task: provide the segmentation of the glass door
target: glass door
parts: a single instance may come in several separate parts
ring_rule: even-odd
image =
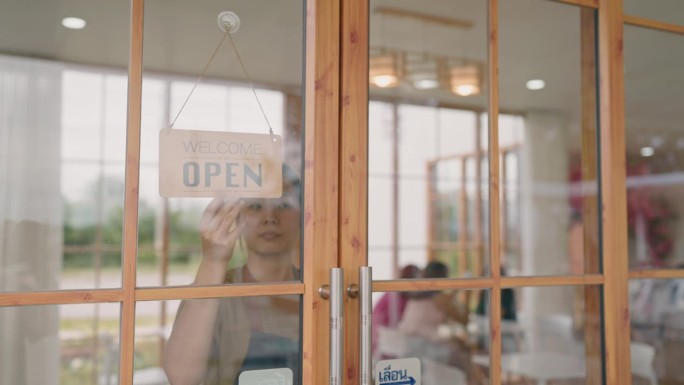
[[[328,271],[337,264],[337,146],[339,2],[314,0],[201,2],[123,0],[95,6],[61,1],[36,1],[27,5],[0,0],[4,22],[0,47],[0,285],[0,384],[323,384],[328,378],[328,302],[320,298],[317,289],[328,282]]]
[[[600,250],[598,111],[596,8],[556,1],[424,1],[419,3],[376,0],[342,7],[342,91],[341,136],[340,248],[346,283],[356,294],[356,286],[373,288],[347,300],[345,350],[347,381],[364,384],[549,384],[558,383],[597,384],[604,383],[603,306],[603,280]],[[368,286],[356,273],[365,266],[372,267],[372,283]]]
[[[111,1],[100,4],[56,0],[0,1],[0,339],[0,384],[131,384],[204,383],[250,384],[264,381],[300,384],[443,384],[630,384],[631,377],[652,382],[676,378],[678,318],[668,310],[652,311],[650,296],[664,297],[682,276],[676,233],[676,193],[649,189],[652,179],[672,187],[668,170],[676,170],[679,142],[664,121],[672,110],[645,120],[634,117],[649,109],[641,69],[671,89],[664,63],[677,63],[677,49],[661,50],[683,33],[674,6],[625,4],[626,9],[640,16],[624,16],[620,0],[459,0],[454,2],[389,0]],[[344,302],[340,309],[323,297],[334,267],[345,271],[334,296]],[[643,221],[654,206],[662,214],[656,223]],[[635,134],[625,141],[625,116]],[[648,54],[628,56],[640,43]],[[654,313],[639,318],[640,305]],[[624,93],[623,66],[630,81]]]
[[[159,234],[157,246],[162,253],[149,267],[142,263],[144,254],[139,253],[136,286],[181,287],[179,301],[156,297],[136,304],[135,351],[142,351],[149,338],[147,308],[165,325],[159,360],[170,383],[249,384],[260,378],[282,378],[298,385],[302,380],[302,300],[301,283],[308,267],[302,263],[304,182],[302,172],[304,127],[301,111],[304,98],[304,1],[278,2],[278,8],[264,13],[257,3],[146,2],[144,7],[141,150],[138,245],[146,233]],[[136,355],[134,362],[134,382],[137,374],[149,359]],[[263,63],[280,62],[277,71]],[[266,192],[270,183],[277,184],[275,193]],[[160,217],[160,222],[149,221],[145,216]],[[193,31],[174,35],[172,30]],[[149,280],[150,270],[159,280]]]

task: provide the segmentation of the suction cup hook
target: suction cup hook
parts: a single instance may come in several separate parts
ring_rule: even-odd
[[[217,20],[219,28],[224,32],[233,33],[238,31],[240,26],[240,20],[237,14],[231,11],[224,11],[219,14]]]

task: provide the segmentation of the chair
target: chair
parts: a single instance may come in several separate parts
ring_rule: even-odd
[[[640,378],[648,381],[652,385],[656,385],[658,382],[653,366],[653,362],[655,355],[655,347],[646,343],[636,342],[631,342],[631,356],[632,374]]]

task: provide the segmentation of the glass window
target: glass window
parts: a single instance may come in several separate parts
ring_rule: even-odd
[[[468,290],[430,291],[374,293],[372,337],[372,351],[374,374],[382,373],[384,368],[383,361],[397,359],[415,358],[420,366],[422,384],[458,384],[475,383],[484,385],[489,384],[489,373],[487,365],[482,363],[489,361],[489,326],[488,310],[485,301],[487,291]]]
[[[502,264],[509,275],[519,276],[599,273],[599,263],[597,125],[596,97],[597,93],[595,59],[597,35],[594,31],[597,11],[551,1],[501,1],[500,6],[500,106],[502,111],[511,110],[520,111],[520,115],[502,115],[499,119],[499,132],[501,187]]]
[[[57,305],[40,305],[17,307],[0,307],[0,337],[3,353],[0,357],[0,384],[69,384],[78,385],[118,383],[114,377],[118,377],[120,310],[119,304],[99,304]]]
[[[130,4],[126,1],[112,1],[101,4],[38,0],[25,2],[3,1],[0,21],[0,208],[0,292],[65,290],[121,286],[121,244],[127,98],[127,75]]]
[[[420,265],[432,260],[439,260],[452,267],[450,275],[463,277],[486,276],[487,240],[488,170],[483,160],[487,158],[488,137],[479,115],[486,109],[485,80],[487,32],[486,2],[463,0],[455,3],[430,2],[398,8],[390,2],[372,1],[370,18],[369,129],[369,252],[368,259],[380,279],[400,279],[400,270],[406,265]]]
[[[504,384],[521,378],[538,383],[601,383],[603,378],[603,370],[600,305],[601,288],[596,286],[560,286],[558,287],[529,287],[510,289],[502,289],[502,310],[501,331],[502,339],[501,376]],[[484,358],[480,358],[483,364],[487,363]]]
[[[634,377],[654,383],[666,383],[681,377],[683,373],[681,366],[680,358],[684,350],[684,290],[683,279],[633,279],[629,281],[630,301],[631,343],[632,373]]]
[[[292,375],[292,384],[301,384],[301,327],[300,296],[240,297],[211,299],[197,299],[182,301],[138,302],[136,306],[134,384],[161,383],[174,383],[235,384],[244,371],[278,369],[287,376]]]
[[[680,199],[684,186],[681,176],[684,169],[684,139],[681,121],[684,116],[677,100],[684,97],[684,79],[681,75],[681,66],[684,62],[684,40],[681,36],[664,32],[629,26],[625,26],[625,107],[627,182],[627,200],[629,255],[629,264],[631,269],[678,268],[684,264],[684,242],[682,221],[684,210]]]
[[[215,20],[225,7],[221,4],[154,1],[145,2],[145,16],[140,195],[137,282],[141,286],[189,285],[196,281],[198,271],[204,269],[212,251],[222,250],[221,265],[211,268],[225,272],[242,269],[249,272],[246,282],[266,282],[300,280],[300,266],[302,179],[302,122],[304,7],[302,0],[291,0],[274,3],[259,1],[234,4],[229,8],[241,19],[239,31],[229,36],[220,30]],[[282,137],[283,167],[283,196],[275,199],[258,199],[245,195],[232,195],[233,200],[208,194],[194,197],[161,195],[160,182],[165,176],[160,174],[160,129],[174,129],[222,133],[274,134]],[[278,243],[281,267],[269,266],[278,270],[278,274],[262,274],[265,266],[275,259],[256,263],[274,250]],[[168,33],[168,26],[192,32],[179,35]],[[211,231],[222,231],[222,235],[209,242]],[[232,218],[223,228],[217,218]],[[205,284],[229,283],[222,278]],[[230,238],[230,246],[217,244]],[[267,224],[260,227],[253,225],[258,220]],[[173,157],[180,159],[184,154],[174,152]],[[261,171],[253,171],[260,181]]]

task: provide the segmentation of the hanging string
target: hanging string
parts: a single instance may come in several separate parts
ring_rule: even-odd
[[[258,96],[255,88],[247,72],[246,68],[235,43],[230,33],[226,31],[211,56],[187,97],[176,116],[170,125],[172,129],[180,114],[183,110],[199,83],[206,73],[206,71],[226,39],[228,37],[235,52],[246,80],[248,82],[263,116],[269,129],[269,134],[274,135],[273,129],[270,123]]]
[[[269,129],[270,134],[273,135],[273,130],[261,103],[256,92],[256,90],[247,72],[246,68],[239,52],[231,35],[229,34],[228,36],[238,59],[244,74],[245,78],[249,84],[255,97],[264,118]]]
[[[225,31],[224,35],[219,43],[216,47],[209,60],[205,66],[202,72],[196,81],[189,94],[185,100],[177,114],[170,125],[170,128],[174,128],[173,127],[180,114],[183,110],[196,88],[199,83],[204,76],[209,66],[218,52],[226,37],[229,33]]]

